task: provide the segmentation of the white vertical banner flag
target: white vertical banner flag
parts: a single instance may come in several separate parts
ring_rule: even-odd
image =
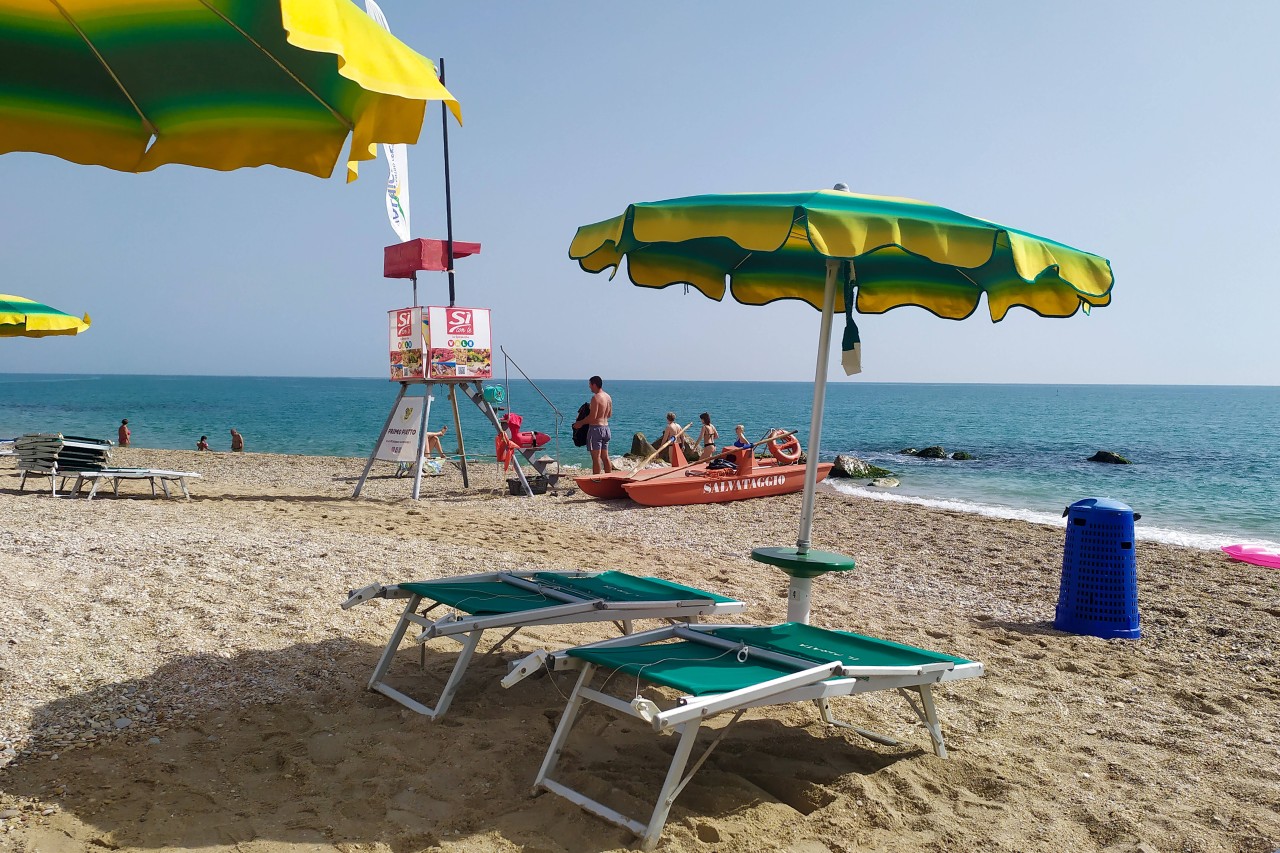
[[[404,143],[381,145],[387,160],[389,172],[386,190],[386,205],[388,217],[393,228],[403,243],[411,240],[407,148]],[[366,13],[390,33],[390,29],[384,14],[375,0],[365,0]]]

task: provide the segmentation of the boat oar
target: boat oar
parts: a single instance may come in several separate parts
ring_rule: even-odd
[[[681,437],[687,429],[693,426],[691,422],[680,429],[672,436],[662,441],[653,453],[633,468],[633,474],[642,469],[654,459],[670,444]]]
[[[770,434],[758,441],[749,445],[745,448],[732,447],[705,460],[698,460],[679,467],[664,471],[649,479],[657,479],[703,463],[708,463],[717,459],[725,458],[741,450],[753,450],[758,446],[770,441],[786,438],[796,434],[798,430],[793,430],[783,433],[776,433],[771,430]]]

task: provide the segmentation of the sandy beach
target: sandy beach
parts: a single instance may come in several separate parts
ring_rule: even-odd
[[[533,499],[509,497],[492,464],[479,466],[470,492],[455,474],[425,480],[426,498],[409,501],[410,482],[379,468],[361,500],[349,499],[361,460],[122,449],[112,462],[199,471],[191,500],[152,498],[144,483],[124,483],[120,498],[54,499],[35,482],[21,495],[11,459],[0,467],[0,849],[39,853],[86,850],[321,851],[611,851],[631,848],[633,837],[552,795],[530,796],[530,786],[572,683],[567,675],[528,680],[507,691],[497,683],[508,661],[539,647],[558,647],[608,637],[606,626],[537,628],[474,666],[449,715],[433,724],[363,687],[400,609],[393,601],[340,610],[352,587],[503,568],[616,568],[706,587],[750,603],[737,622],[771,623],[784,617],[786,576],[747,558],[752,546],[793,542],[800,496],[652,510],[561,491]],[[1280,848],[1280,683],[1275,635],[1280,624],[1280,573],[1227,561],[1217,553],[1138,543],[1143,639],[1106,641],[1052,630],[1064,539],[1062,529],[827,494],[819,495],[814,546],[855,556],[857,570],[815,581],[814,622],[982,660],[987,677],[943,687],[938,704],[952,758],[939,761],[905,702],[887,692],[837,705],[842,718],[901,740],[889,748],[822,724],[811,705],[751,712],[737,725],[676,803],[659,849],[678,851],[1241,851],[1269,853]],[[593,711],[567,750],[566,775],[635,814],[646,813],[675,743],[618,718]],[[429,694],[455,646],[429,644],[424,674],[408,649],[392,669],[400,683]]]

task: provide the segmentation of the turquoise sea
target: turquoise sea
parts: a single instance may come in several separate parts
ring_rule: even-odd
[[[1068,503],[1101,495],[1126,502],[1141,514],[1139,537],[1205,547],[1242,541],[1280,544],[1280,387],[945,385],[842,382],[829,386],[822,447],[823,458],[850,452],[898,473],[902,486],[892,491],[869,490],[840,480],[840,490],[967,511],[1053,523]],[[379,379],[0,374],[0,438],[30,431],[53,431],[114,439],[121,418],[129,418],[136,447],[193,449],[200,435],[207,434],[214,449],[228,449],[231,426],[245,434],[248,451],[351,456],[367,456],[394,399],[396,384]],[[748,436],[759,437],[769,427],[797,428],[806,443],[812,388],[810,383],[606,381],[615,401],[614,453],[626,452],[633,432],[660,433],[666,411],[674,410],[683,425],[708,410],[722,436],[732,437],[734,423],[745,423]],[[539,385],[565,416],[559,435],[559,452],[565,465],[589,462],[585,451],[571,445],[568,424],[590,394],[583,380],[539,380]],[[508,385],[510,408],[526,416],[526,427],[555,434],[555,415],[534,389],[521,379]],[[469,453],[493,454],[492,438],[473,405],[461,400]],[[975,454],[974,462],[930,461],[898,455],[899,448],[934,445]],[[1114,450],[1136,462],[1129,467],[1084,462],[1099,449]],[[453,420],[445,396],[436,394],[431,427]]]

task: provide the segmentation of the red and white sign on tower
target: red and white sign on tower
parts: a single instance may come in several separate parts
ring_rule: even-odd
[[[427,378],[434,381],[485,379],[492,377],[492,346],[489,308],[427,307]]]
[[[404,308],[389,312],[390,380],[400,382],[412,382],[486,379],[492,377],[492,347],[489,309],[433,306]]]
[[[422,381],[426,379],[425,364],[426,341],[423,310],[420,306],[389,311],[390,380],[395,381]]]

